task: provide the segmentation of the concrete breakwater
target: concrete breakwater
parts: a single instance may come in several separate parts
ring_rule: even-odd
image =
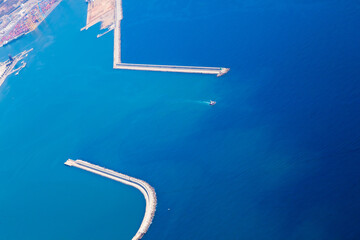
[[[156,210],[157,200],[155,191],[149,184],[142,180],[131,177],[124,174],[119,173],[112,170],[108,169],[80,160],[76,160],[68,159],[64,164],[68,166],[72,166],[103,176],[122,183],[128,185],[132,186],[138,189],[144,196],[146,203],[145,215],[139,229],[136,234],[131,240],[137,240],[142,238],[147,231],[151,224]]]
[[[123,18],[122,4],[122,0],[115,0],[115,13],[114,22],[115,20],[114,29],[114,52],[113,50],[114,57],[113,64],[115,69],[115,65],[121,63],[121,21]]]
[[[140,70],[147,71],[173,72],[184,73],[192,73],[211,74],[215,74],[219,77],[225,74],[229,71],[229,68],[213,67],[206,67],[186,66],[164,65],[141,64],[139,64],[117,63],[119,64],[114,64],[114,69]]]

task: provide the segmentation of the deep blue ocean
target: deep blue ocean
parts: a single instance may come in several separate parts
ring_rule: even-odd
[[[85,160],[146,181],[157,191],[158,205],[154,221],[144,239],[200,240],[235,239],[243,240],[338,239],[360,239],[360,2],[347,0],[278,0],[225,0],[193,1],[123,0],[124,16],[122,23],[122,58],[123,62],[231,67],[230,73],[220,78],[204,75],[112,70],[113,50],[113,32],[97,40],[100,24],[80,33],[86,22],[86,3],[82,0],[64,0],[36,30],[0,49],[0,61],[29,48],[35,48],[25,60],[28,64],[17,76],[11,75],[0,88],[0,240],[128,240],[134,236],[143,218],[145,201],[141,193],[136,189],[79,169],[63,165],[68,158]],[[204,102],[212,99],[218,102],[212,107]]]

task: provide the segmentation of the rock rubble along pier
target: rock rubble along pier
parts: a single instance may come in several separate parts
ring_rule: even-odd
[[[144,217],[139,229],[136,234],[131,240],[137,240],[142,238],[147,231],[151,224],[155,213],[157,201],[155,190],[147,183],[145,181],[128,176],[124,174],[119,173],[112,170],[108,169],[80,160],[76,160],[68,159],[64,164],[68,166],[76,167],[111,179],[136,188],[143,194],[146,202],[146,208]]]

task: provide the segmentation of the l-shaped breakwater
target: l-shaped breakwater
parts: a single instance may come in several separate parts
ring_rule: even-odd
[[[149,71],[174,72],[181,73],[190,73],[213,74],[217,75],[219,77],[227,73],[231,69],[220,67],[210,67],[188,66],[166,65],[142,64],[123,63],[121,59],[121,22],[123,18],[122,0],[92,0],[88,2],[88,7],[87,22],[85,27],[80,30],[87,29],[92,26],[98,22],[102,22],[101,29],[107,28],[108,30],[101,34],[98,34],[98,37],[102,36],[114,29],[114,39],[113,62],[113,68],[117,69],[136,70]]]
[[[140,64],[136,64],[122,63],[121,60],[121,22],[123,18],[122,0],[115,0],[115,11],[114,22],[115,20],[114,29],[114,60],[113,65],[114,69],[138,70],[149,71],[171,72],[186,73],[216,74],[219,77],[225,74],[230,70],[229,68],[215,67],[207,67],[189,66],[167,65]]]
[[[82,160],[75,160],[69,159],[63,164],[70,166],[76,167],[108,178],[122,183],[128,185],[132,186],[138,189],[144,196],[146,203],[145,215],[139,229],[136,234],[131,240],[137,240],[142,238],[147,231],[151,224],[156,210],[157,200],[155,190],[146,182],[142,180],[131,177],[124,174],[119,173],[112,170],[101,167]]]

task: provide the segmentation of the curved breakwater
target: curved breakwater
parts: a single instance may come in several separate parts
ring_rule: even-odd
[[[114,180],[134,187],[138,189],[143,194],[146,201],[146,208],[144,217],[139,229],[136,234],[131,240],[137,240],[142,238],[147,231],[151,224],[155,214],[157,201],[155,190],[146,182],[142,180],[131,177],[124,174],[119,173],[112,170],[108,169],[80,160],[76,160],[68,159],[65,163],[65,165],[76,167],[85,170]]]

